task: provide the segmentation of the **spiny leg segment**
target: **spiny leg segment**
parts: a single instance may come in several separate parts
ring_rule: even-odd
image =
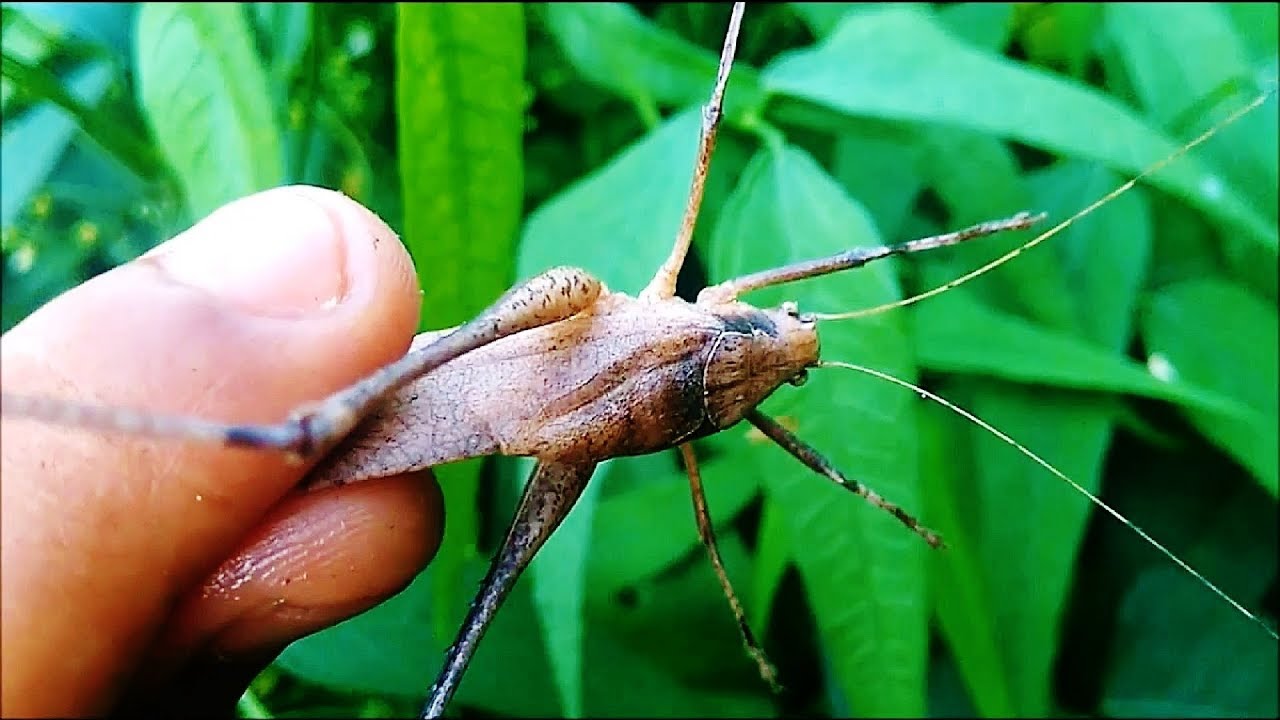
[[[244,425],[220,423],[189,416],[156,414],[146,411],[85,405],[64,400],[7,393],[0,394],[0,411],[5,415],[100,430],[119,431],[164,438],[193,440],[241,447],[284,450],[299,458],[317,457],[332,447],[391,392],[447,362],[504,337],[571,317],[593,305],[603,289],[599,280],[578,268],[558,267],[547,271],[508,291],[475,318],[435,342],[405,356],[277,425]]]
[[[761,676],[775,693],[780,692],[781,688],[777,681],[776,672],[763,651],[750,628],[745,612],[731,584],[719,552],[695,455],[691,444],[683,443],[678,447],[689,478],[694,510],[699,537],[709,556],[711,563],[736,620],[746,650],[756,663]]]
[[[734,56],[745,3],[736,1],[733,7],[723,46],[715,84],[709,102],[703,107],[701,131],[695,161],[694,172],[684,214],[671,253],[639,296],[643,299],[667,299],[675,295],[677,277],[681,269],[690,246],[704,193],[706,180],[722,114],[723,99]]]
[[[441,717],[456,691],[480,641],[503,602],[538,551],[570,511],[585,488],[596,466],[594,462],[571,464],[549,461],[539,461],[526,486],[518,509],[503,543],[495,557],[454,643],[450,646],[438,678],[430,689],[428,698],[420,714],[421,719]]]
[[[820,454],[781,425],[758,410],[752,410],[745,415],[746,419],[768,437],[811,469],[889,513],[935,548],[943,548],[944,544],[940,536],[926,527],[900,507],[884,499],[871,489],[859,482],[846,477]]]
[[[1042,213],[1034,216],[1026,212],[1021,212],[1009,218],[984,222],[958,231],[922,238],[892,245],[852,249],[832,256],[799,262],[742,276],[703,289],[698,296],[698,304],[715,304],[732,301],[746,292],[856,268],[878,259],[939,248],[1006,231],[1026,229],[1047,217]],[[833,316],[816,315],[817,319],[832,319]]]

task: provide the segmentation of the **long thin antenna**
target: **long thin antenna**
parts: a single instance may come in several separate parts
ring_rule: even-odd
[[[1133,522],[1104,502],[1100,498],[1006,434],[971,413],[943,398],[921,387],[869,367],[838,361],[820,361],[816,367],[839,367],[858,371],[890,382],[911,390],[922,396],[934,401],[976,424],[1011,446],[1086,497],[1113,517],[1135,532],[1169,559],[1242,614],[1257,624],[1274,639],[1280,640],[1280,634],[1261,618],[1238,602]]]
[[[1236,110],[1172,154],[1149,166],[1137,175],[1035,238],[974,270],[942,285],[917,295],[874,307],[841,313],[814,313],[818,320],[841,320],[877,314],[916,303],[955,288],[1011,260],[1057,234],[1070,225],[1129,190],[1139,182],[1169,165],[1209,139],[1219,131],[1262,104],[1277,92],[1274,87]]]
[[[675,296],[676,282],[690,246],[704,193],[706,180],[722,114],[723,99],[735,53],[740,26],[745,6],[744,2],[736,2],[733,7],[721,54],[715,85],[708,103],[703,107],[701,131],[690,190],[684,215],[670,255],[658,270],[653,278],[639,296],[643,299],[666,299]]]

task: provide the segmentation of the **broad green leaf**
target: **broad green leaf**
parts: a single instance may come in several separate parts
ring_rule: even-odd
[[[948,543],[947,550],[930,556],[931,594],[941,631],[950,647],[977,711],[984,717],[1006,717],[1016,714],[1010,696],[1008,672],[998,646],[994,599],[984,577],[974,528],[963,521],[973,515],[974,493],[961,490],[974,472],[973,460],[960,451],[965,448],[962,421],[949,416],[945,409],[936,405],[928,405],[921,409],[920,438],[921,467],[928,522]]]
[[[1270,716],[1257,691],[1270,685],[1273,699],[1275,642],[1265,631],[1186,572],[1170,563],[1118,522],[1096,524],[1090,538],[1091,556],[1082,559],[1082,571],[1094,575],[1093,582],[1078,589],[1094,597],[1109,597],[1107,637],[1112,646],[1098,679],[1103,692],[1100,712],[1117,716],[1168,714],[1172,716]],[[1186,442],[1174,453],[1124,444],[1112,461],[1118,466],[1106,486],[1108,501],[1240,604],[1274,622],[1266,600],[1277,574],[1277,519],[1274,500],[1249,475],[1222,456]],[[1077,618],[1072,628],[1083,630]]]
[[[1145,4],[1121,3],[1105,6],[1107,34],[1113,39],[1142,103],[1157,125],[1179,136],[1206,127],[1212,120],[1222,117],[1230,108],[1249,100],[1258,90],[1255,69],[1250,67],[1243,41],[1236,34],[1226,5],[1204,3]],[[1202,155],[1213,159],[1222,173],[1257,207],[1274,219],[1278,207],[1274,188],[1278,182],[1277,135],[1274,105],[1270,111],[1250,113],[1203,145]],[[1148,32],[1154,22],[1159,24],[1160,33]]]
[[[949,211],[948,229],[962,227],[1027,210],[1046,210],[1032,200],[1030,189],[1019,168],[1017,159],[1005,144],[981,133],[955,128],[930,128],[921,133],[925,150],[925,172],[928,183]],[[1033,306],[1057,319],[1069,316],[1064,288],[1057,283],[1052,254],[1043,251],[1021,255],[1015,263],[1006,264],[966,287],[1003,306],[1018,308]],[[911,259],[925,266],[926,287],[941,285],[1009,251],[1033,236],[1028,232],[1001,234],[957,247],[945,253],[928,253]],[[1031,282],[1020,282],[1020,278],[1029,278]]]
[[[271,39],[268,50],[270,54],[269,74],[276,103],[282,107],[287,105],[290,80],[297,69],[311,40],[313,29],[313,17],[312,4],[305,2],[276,3],[270,2],[253,2],[251,6],[256,24],[264,36]]]
[[[1227,5],[1201,3],[1163,5],[1121,4],[1106,6],[1107,34],[1114,42],[1124,73],[1129,77],[1140,102],[1159,125],[1175,136],[1189,137],[1205,129],[1264,90],[1274,90],[1277,80],[1277,51],[1273,41],[1266,60],[1250,61],[1243,37],[1231,19]],[[1197,150],[1198,156],[1209,161],[1247,201],[1274,225],[1280,206],[1275,189],[1280,179],[1280,106],[1274,94],[1263,106],[1224,128]],[[1262,295],[1276,296],[1275,252],[1266,252],[1230,231],[1215,241],[1228,268]],[[1147,32],[1153,22],[1159,22],[1161,33]]]
[[[540,622],[563,711],[567,717],[583,717],[584,633],[584,613],[586,589],[587,561],[592,544],[592,526],[602,479],[609,471],[606,463],[598,467],[575,507],[535,557],[529,571],[535,608]],[[530,460],[519,464],[532,470],[534,462]]]
[[[1073,579],[1075,560],[1092,507],[1088,500],[1001,441],[975,426],[968,431],[975,445],[976,482],[965,482],[955,492],[976,492],[978,499],[979,557],[992,606],[996,642],[1008,680],[1009,695],[1019,714],[1041,716],[1052,713],[1052,670],[1060,639],[1059,631]],[[1110,444],[1112,408],[1108,398],[1046,389],[1029,390],[982,383],[967,409],[997,428],[1016,431],[1016,440],[1093,493],[1097,493],[1105,453]]]
[[[442,663],[445,645],[453,640],[452,630],[447,638],[432,638],[429,632],[432,585],[429,569],[405,590],[371,610],[290,645],[276,661],[283,669],[307,680],[337,690],[378,693],[423,699]],[[546,654],[543,650],[528,587],[519,583],[495,618],[461,684],[453,706],[474,706],[504,714],[528,713],[549,716],[559,713]],[[469,589],[476,586],[483,568],[473,563],[465,579]]]
[[[718,66],[719,48],[714,51],[699,47],[645,18],[631,5],[623,3],[552,3],[545,6],[547,24],[562,51],[577,70],[589,81],[641,105],[656,103],[671,106],[705,103],[709,96]],[[744,63],[738,62],[734,67],[725,97],[730,112],[759,96],[758,75]]]
[[[687,197],[699,129],[699,112],[692,108],[675,115],[614,158],[607,165],[575,183],[529,215],[520,244],[518,276],[526,279],[555,265],[564,264],[585,268],[615,290],[634,293],[642,289],[667,255],[680,223]]]
[[[423,290],[423,326],[444,328],[469,319],[505,291],[514,275],[513,255],[522,209],[522,150],[525,104],[523,81],[525,60],[523,9],[513,4],[406,4],[397,7],[397,102],[399,154],[404,213],[403,239],[419,269]]]
[[[833,151],[832,173],[850,196],[863,205],[874,219],[877,227],[888,238],[894,238],[912,209],[918,191],[923,187],[924,181],[922,169],[926,148],[919,135],[909,129],[883,127],[886,123],[869,121],[865,132],[844,134],[836,139]]]
[[[75,119],[51,103],[42,103],[15,117],[6,115],[3,127],[4,152],[0,154],[0,186],[5,189],[0,195],[0,227],[11,227],[36,190],[46,183],[57,162],[62,158],[77,129]],[[105,94],[112,79],[110,68],[103,60],[89,61],[67,74],[66,91],[85,107],[92,108]],[[38,88],[24,87],[24,91],[39,96]],[[11,69],[10,60],[5,58],[7,69]]]
[[[1047,3],[1034,5],[1020,5],[1012,21],[1021,29],[1019,40],[1024,48],[1030,62],[1051,67],[1063,67],[1070,76],[1081,79],[1084,75],[1090,55],[1094,52],[1098,27],[1101,23],[1103,11],[1098,3]]]
[[[240,4],[147,3],[139,10],[135,39],[138,99],[157,142],[178,177],[192,215],[198,219],[231,200],[281,184],[284,174],[281,139],[262,62],[254,48],[251,32]]]
[[[950,33],[970,44],[989,51],[998,52],[1006,46],[1012,33],[1015,18],[1013,5],[1009,3],[985,2],[952,3],[939,8],[938,17]]]
[[[447,327],[467,320],[505,291],[514,275],[514,250],[522,209],[522,148],[525,102],[523,81],[525,58],[523,9],[517,5],[404,4],[396,7],[396,95],[404,241],[418,270],[422,292],[422,327]],[[469,597],[457,592],[464,566],[474,557],[479,524],[477,509],[480,460],[448,466],[438,471],[450,517],[441,551],[433,564],[437,601],[434,625],[442,635],[461,621]]]
[[[1147,351],[1169,377],[1208,388],[1234,399],[1255,412],[1247,418],[1233,417],[1202,408],[1189,408],[1191,421],[1211,440],[1243,464],[1274,497],[1277,493],[1280,426],[1280,384],[1276,383],[1280,370],[1277,346],[1280,341],[1276,308],[1242,289],[1213,278],[1186,281],[1164,288],[1152,298],[1142,317],[1142,330]]]
[[[890,517],[814,474],[781,449],[767,444],[743,443],[739,461],[757,465],[765,480],[766,495],[784,517],[791,555],[799,569],[838,686],[858,715],[911,715],[923,712],[926,614],[923,555],[928,546]],[[806,153],[788,145],[757,153],[723,210],[711,242],[710,267],[713,278],[724,278],[879,241],[867,216]],[[911,396],[887,384],[851,375],[818,374],[803,390],[780,392],[765,405],[799,427],[796,432],[851,475],[907,509],[920,508]],[[823,356],[836,359],[856,359],[909,379],[915,374],[909,344],[896,316],[879,316],[823,333]],[[830,307],[838,302],[870,305],[897,297],[898,290],[888,265],[879,264],[856,274],[844,274],[754,294],[751,302],[764,305],[781,296],[796,299],[803,307]],[[746,431],[734,428],[726,432],[741,437]]]
[[[1164,380],[1132,362],[1064,334],[1048,331],[1028,321],[987,307],[973,300],[962,290],[957,289],[921,304],[917,310],[917,348],[922,366],[933,370],[981,375],[1019,382],[1095,391],[1124,393],[1164,400],[1244,418],[1252,416],[1247,407],[1222,394],[1178,380]],[[967,328],[982,328],[981,336],[970,333]]]
[[[792,11],[796,13],[817,37],[825,37],[836,29],[846,14],[856,10],[863,3],[839,2],[795,2],[790,4]]]
[[[944,498],[971,492],[977,500],[962,510],[943,510],[944,524],[958,528],[954,542],[965,565],[945,569],[938,579],[958,594],[953,604],[939,605],[945,628],[975,698],[986,708],[1011,709],[1034,716],[1053,711],[1052,667],[1058,652],[1059,630],[1072,587],[1075,559],[1092,506],[1072,489],[980,428],[971,425],[965,432],[974,439],[974,482],[950,474],[951,487],[934,489]],[[960,341],[980,350],[972,355],[1006,372],[1008,365],[1068,375],[1082,356],[1099,361],[1092,370],[1124,367],[1124,379],[1155,388],[1163,383],[1128,365],[1121,352],[1128,342],[1131,314],[1145,271],[1149,243],[1144,204],[1135,196],[1073,225],[1038,255],[1039,266],[1016,264],[1004,269],[1018,306],[1043,325],[1036,325],[991,311],[986,321],[954,310],[984,310],[964,292],[953,292],[922,307],[918,324],[922,355],[951,347],[933,335],[936,328],[967,328],[974,337]],[[1104,455],[1110,443],[1113,403],[1109,398],[1036,388],[1036,392],[988,383],[973,383],[968,409],[996,427],[1015,432],[1016,439],[1093,492],[1098,487]],[[1086,166],[1066,164],[1032,176],[1029,186],[1034,204],[1053,213],[1061,205],[1076,207],[1111,185],[1113,179]],[[1047,345],[1026,342],[1039,333],[1055,339]],[[957,570],[977,575],[961,578],[949,575]],[[1006,589],[1022,588],[1015,597]]]
[[[1228,11],[1232,19],[1236,31],[1246,46],[1251,60],[1255,62],[1269,57],[1274,61],[1277,48],[1280,44],[1280,15],[1274,8],[1262,3],[1243,3],[1237,2],[1228,4]]]
[[[664,717],[679,718],[702,717],[770,717],[774,715],[771,700],[762,693],[747,694],[718,688],[700,689],[683,682],[663,664],[658,663],[628,647],[616,634],[608,632],[609,624],[596,623],[588,637],[588,661],[592,671],[592,681],[587,683],[587,710],[591,717]]]
[[[1207,592],[1185,592],[1186,580],[1178,569],[1158,566],[1142,574],[1123,600],[1117,624],[1117,651],[1109,669],[1101,708],[1109,717],[1274,717],[1277,713],[1277,654],[1274,642],[1252,624],[1231,613],[1223,612],[1218,599]]]
[[[948,36],[930,15],[915,9],[897,7],[847,16],[834,33],[817,46],[780,55],[761,73],[765,89],[780,96],[774,100],[799,100],[822,107],[836,116],[828,127],[840,127],[841,116],[880,118],[955,125],[1014,139],[1055,153],[1102,162],[1119,172],[1136,173],[1173,153],[1179,146],[1113,100],[1080,85],[964,45]],[[1150,177],[1149,182],[1180,197],[1196,207],[1245,231],[1248,239],[1274,255],[1279,242],[1273,222],[1250,207],[1227,181],[1195,158],[1185,159]],[[813,121],[810,112],[798,117]]]
[[[643,580],[630,590],[630,602],[620,603],[612,592],[609,597],[593,596],[588,631],[587,658],[591,671],[586,687],[586,709],[592,717],[727,717],[772,715],[772,698],[756,673],[756,669],[743,650],[736,624],[706,556],[699,548],[698,554],[656,577]],[[719,545],[729,575],[740,588],[750,583],[748,556],[737,532],[720,532]],[[650,528],[649,534],[663,532],[666,528]]]
[[[431,637],[428,614],[432,603],[429,573],[424,573],[402,592],[370,610],[325,630],[292,643],[277,659],[276,664],[294,675],[327,687],[370,692],[423,697],[432,678],[430,673],[439,668],[442,659],[441,644]]]
[[[687,474],[672,463],[668,452],[638,458],[623,458],[611,462],[609,482],[614,486],[629,480],[630,486],[599,501],[590,542],[600,551],[591,554],[589,573],[593,580],[592,595],[611,594],[644,578],[655,575],[688,557],[691,552],[704,553],[698,538]],[[699,462],[710,514],[716,528],[727,526],[758,493],[758,477],[735,468],[731,458],[719,457]]]
[[[1145,284],[1152,246],[1152,224],[1143,192],[1138,187],[1077,221],[1055,236],[1040,253],[1051,260],[1057,269],[1056,282],[1022,264],[1011,265],[1008,275],[1016,276],[1021,298],[1035,297],[1035,302],[1022,302],[1029,315],[1054,328],[1078,328],[1082,336],[1122,357],[1133,333],[1133,316],[1139,293]],[[1106,169],[1072,161],[1029,175],[1033,206],[1055,217],[1064,217],[1120,184],[1120,179]],[[1064,318],[1058,305],[1037,288],[1055,288],[1072,300]]]
[[[781,511],[776,504],[766,501],[763,508],[757,548],[757,558],[751,595],[750,623],[757,637],[766,637],[777,591],[786,569],[792,561],[786,535],[786,523]]]

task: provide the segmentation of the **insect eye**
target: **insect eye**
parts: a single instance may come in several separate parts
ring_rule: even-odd
[[[803,369],[788,381],[792,386],[798,387],[802,386],[808,381],[808,374],[807,369]]]

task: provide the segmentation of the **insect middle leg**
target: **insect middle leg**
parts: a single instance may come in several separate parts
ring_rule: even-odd
[[[781,690],[776,678],[776,671],[765,655],[748,623],[745,612],[731,584],[720,555],[695,455],[691,443],[682,443],[679,448],[690,483],[694,511],[699,538],[708,553],[712,565],[733,613],[746,649],[757,665],[760,675],[775,693]]]

